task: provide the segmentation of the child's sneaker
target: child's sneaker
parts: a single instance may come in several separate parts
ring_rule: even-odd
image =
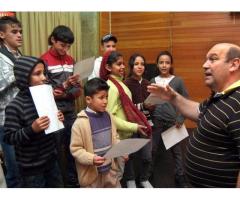
[[[149,181],[143,181],[139,183],[141,184],[140,185],[144,188],[153,188],[153,187]]]
[[[136,185],[135,180],[130,180],[126,182],[127,186],[127,188],[136,188]]]

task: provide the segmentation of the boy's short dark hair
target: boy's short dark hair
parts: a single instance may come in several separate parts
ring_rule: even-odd
[[[65,43],[72,44],[74,41],[74,35],[70,28],[69,27],[62,25],[60,25],[54,28],[54,29],[48,38],[48,44],[51,45],[53,44],[51,40],[52,36],[53,37],[55,41],[60,41]]]
[[[113,42],[117,43],[117,38],[113,35],[111,34],[107,34],[103,36],[101,40],[101,44],[103,45],[105,43],[111,41],[115,41]]]
[[[21,22],[14,16],[4,16],[0,18],[0,31],[5,32],[6,30],[6,25],[11,25],[9,26],[16,25],[20,27],[22,27]],[[0,42],[3,42],[1,38],[0,37]]]
[[[93,78],[86,82],[86,84],[84,86],[84,93],[85,97],[88,96],[92,97],[94,95],[100,91],[105,90],[103,91],[107,91],[109,90],[109,86],[103,79],[99,78]]]
[[[6,30],[6,26],[7,24],[10,25],[16,24],[17,25],[20,27],[22,27],[21,22],[14,16],[3,16],[5,17],[1,17],[0,20],[0,31],[4,31]]]

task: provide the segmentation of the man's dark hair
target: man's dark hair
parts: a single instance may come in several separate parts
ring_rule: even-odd
[[[1,17],[0,20],[0,30],[1,32],[5,32],[6,30],[6,25],[11,25],[9,26],[17,25],[18,27],[22,27],[21,22],[14,16],[3,16],[5,17]],[[0,37],[0,43],[4,42],[3,41]]]
[[[226,54],[226,62],[228,62],[235,58],[240,58],[240,49],[236,47],[230,47],[227,53]]]
[[[52,36],[53,37],[55,41],[60,41],[65,43],[72,44],[74,41],[74,35],[70,28],[69,27],[62,25],[60,25],[54,28],[54,29],[48,38],[48,44],[51,45],[53,44],[51,40]]]
[[[99,78],[93,78],[86,82],[86,84],[84,86],[84,93],[85,97],[88,96],[92,97],[94,95],[100,91],[108,91],[109,89],[109,87],[107,83],[103,79]]]
[[[12,16],[3,16],[5,17],[1,17],[0,20],[0,31],[3,31],[3,33],[6,29],[6,25],[18,25],[20,27],[22,26],[21,23],[16,17]]]

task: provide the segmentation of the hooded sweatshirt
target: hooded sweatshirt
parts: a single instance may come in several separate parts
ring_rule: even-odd
[[[44,63],[42,60],[34,57],[20,57],[16,62],[14,68],[14,73],[16,80],[16,84],[20,91],[10,104],[6,108],[6,118],[4,126],[4,142],[11,144],[15,146],[16,159],[18,163],[21,174],[26,176],[29,175],[35,175],[40,173],[52,167],[53,162],[56,158],[55,144],[53,134],[46,135],[43,131],[39,133],[35,133],[31,127],[33,122],[39,117],[30,92],[29,89],[29,80],[31,73],[36,65],[39,63]]]

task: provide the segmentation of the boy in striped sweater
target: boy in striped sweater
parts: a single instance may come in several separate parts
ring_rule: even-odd
[[[28,86],[37,86],[46,83],[46,67],[42,59],[31,57],[25,57],[21,56],[15,63],[14,70],[14,75],[16,79],[16,84],[20,91],[10,104],[6,108],[6,118],[4,126],[4,142],[15,146],[16,158],[22,179],[23,179],[23,187],[39,188],[48,187],[63,187],[62,179],[57,161],[56,148],[53,134],[45,134],[44,130],[48,128],[50,122],[48,117],[46,116],[39,117]],[[58,114],[58,119],[63,122],[64,119],[63,114],[59,111]]]
[[[113,122],[112,116],[106,111],[108,92],[109,87],[105,81],[99,78],[93,78],[86,83],[84,87],[84,92],[87,105],[87,108],[79,113],[76,120],[73,125],[72,130],[70,149],[72,154],[75,159],[76,167],[78,174],[78,179],[81,187],[99,188],[108,187],[121,187],[118,178],[118,164],[113,160],[103,158],[104,154],[110,149],[112,145],[118,142],[116,128]]]

